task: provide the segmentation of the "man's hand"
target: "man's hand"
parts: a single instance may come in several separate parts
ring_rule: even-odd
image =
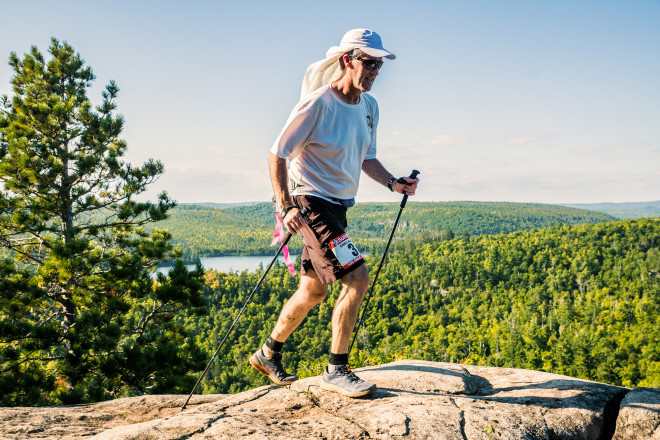
[[[286,215],[282,220],[283,224],[286,228],[292,235],[296,235],[299,230],[308,222],[303,216],[298,209],[294,207],[289,210]]]
[[[369,177],[387,187],[390,180],[394,176],[380,163],[379,159],[373,159],[363,160],[362,169]],[[408,177],[400,177],[392,183],[392,190],[396,192],[410,196],[415,194],[419,179]],[[420,173],[417,171],[410,176],[416,176]]]
[[[418,178],[412,179],[409,177],[399,177],[392,185],[392,189],[396,192],[410,196],[412,196],[415,194],[416,190],[419,180]]]

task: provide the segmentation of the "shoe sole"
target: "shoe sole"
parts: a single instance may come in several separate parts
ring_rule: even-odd
[[[280,386],[284,386],[289,385],[296,381],[294,380],[289,382],[285,381],[282,381],[271,375],[271,373],[261,364],[257,358],[256,359],[253,354],[249,359],[249,363],[257,370],[268,377],[271,381]]]
[[[376,390],[377,386],[374,384],[372,387],[365,391],[355,391],[353,392],[347,391],[333,384],[327,382],[322,379],[320,384],[321,388],[326,390],[335,392],[343,395],[349,397],[353,398],[362,397],[370,394]]]

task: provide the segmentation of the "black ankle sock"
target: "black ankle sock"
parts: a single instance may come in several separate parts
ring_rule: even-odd
[[[283,346],[284,343],[275,340],[270,337],[269,337],[265,344],[268,348],[275,352],[279,352],[282,350]]]
[[[342,354],[337,354],[330,352],[329,364],[334,365],[347,365],[349,357],[348,353]]]

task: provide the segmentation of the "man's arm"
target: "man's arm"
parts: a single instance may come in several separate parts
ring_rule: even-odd
[[[370,177],[374,180],[387,187],[388,181],[394,176],[382,165],[378,159],[370,159],[368,160],[364,160],[362,166],[362,170]],[[415,194],[419,179],[410,179],[408,176],[403,178],[409,183],[403,184],[396,181],[392,184],[392,189],[396,192],[411,196]]]
[[[272,186],[277,205],[278,212],[286,205],[293,205],[293,201],[290,195],[288,187],[288,172],[285,158],[281,158],[271,152],[269,155],[269,168]]]
[[[286,159],[281,158],[273,153],[269,153],[269,168],[272,185],[278,212],[286,205],[294,205],[293,201],[288,188],[288,172],[286,163]],[[292,208],[282,220],[285,227],[294,235],[300,229],[305,222],[304,218],[300,214],[297,208]]]

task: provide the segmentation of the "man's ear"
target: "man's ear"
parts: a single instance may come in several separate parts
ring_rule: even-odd
[[[346,54],[345,53],[342,57],[344,64],[346,68],[353,68],[352,63],[353,60],[350,55]]]

